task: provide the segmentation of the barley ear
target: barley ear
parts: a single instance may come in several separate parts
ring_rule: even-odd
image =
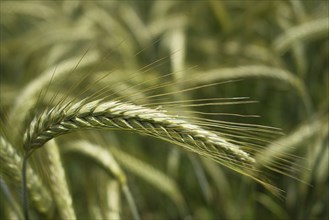
[[[72,203],[72,197],[70,193],[66,179],[64,168],[62,164],[58,147],[55,141],[56,140],[52,140],[47,143],[45,147],[48,158],[47,159],[49,165],[48,168],[50,179],[51,184],[50,185],[51,190],[59,212],[62,219],[76,219],[75,211],[74,211]]]
[[[284,33],[282,34],[274,41],[273,46],[275,50],[281,53],[288,51],[292,44],[293,43],[297,41],[304,41],[309,40],[315,38],[323,37],[327,36],[329,28],[328,20],[329,18],[325,17],[326,18],[322,18],[315,20],[296,26],[289,29]]]
[[[224,138],[213,132],[204,129],[199,126],[190,123],[178,117],[174,117],[161,110],[148,108],[132,104],[114,101],[104,102],[98,100],[90,102],[83,100],[82,101],[54,108],[44,112],[33,120],[30,126],[24,135],[24,150],[30,155],[33,151],[42,146],[48,141],[60,135],[83,129],[119,129],[133,131],[142,134],[147,135],[173,143],[195,153],[213,160],[242,174],[249,176],[254,175],[248,172],[252,170],[256,162],[254,158],[244,151],[237,145],[231,143]]]
[[[1,149],[0,158],[0,170],[1,176],[6,180],[4,181],[12,182],[16,185],[22,185],[22,179],[21,172],[24,164],[23,159],[6,139],[0,135],[0,151]],[[44,213],[49,212],[52,206],[52,201],[51,196],[47,188],[44,187],[44,185],[39,177],[29,165],[25,162],[27,180],[26,178],[26,187],[30,192],[32,204],[39,212]]]

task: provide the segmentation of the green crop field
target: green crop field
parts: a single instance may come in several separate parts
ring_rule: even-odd
[[[269,220],[329,220],[329,117],[329,2],[324,0],[273,0],[173,1],[169,0],[125,1],[75,1],[18,1],[0,0],[1,61],[0,69],[0,219],[51,220],[67,219],[96,220],[179,220]]]

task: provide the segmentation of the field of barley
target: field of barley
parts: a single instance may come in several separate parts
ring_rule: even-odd
[[[0,219],[49,220],[179,220],[320,220],[329,219],[329,64],[329,2],[324,0],[172,1],[168,0],[126,1],[79,1],[75,0],[57,1],[18,1],[0,0],[0,7],[0,189]]]

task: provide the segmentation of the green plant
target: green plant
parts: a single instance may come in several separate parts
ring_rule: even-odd
[[[0,14],[1,46],[0,119],[0,219],[20,219],[28,216],[34,219],[281,219],[323,219],[328,217],[329,195],[328,184],[328,57],[328,3],[324,1],[279,1],[256,2],[220,1],[193,1],[188,4],[182,1],[125,2],[105,1],[44,1],[1,1]]]

